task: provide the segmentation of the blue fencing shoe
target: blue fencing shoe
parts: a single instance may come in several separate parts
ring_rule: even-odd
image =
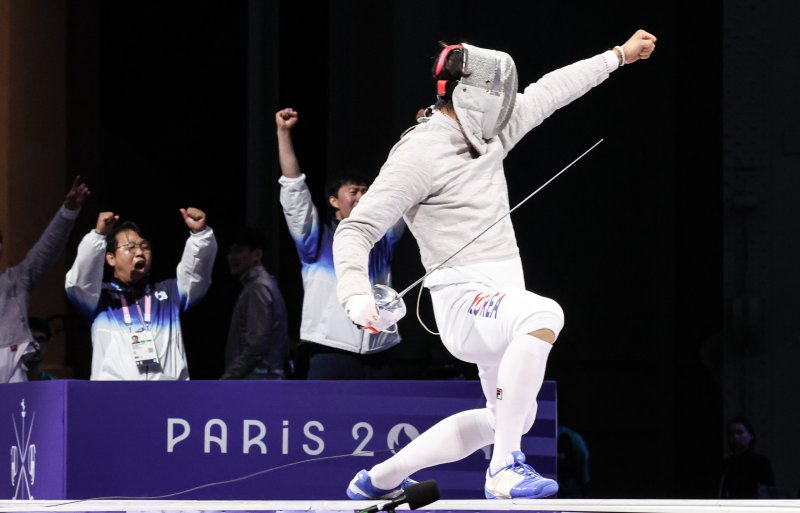
[[[362,500],[393,499],[400,495],[403,491],[403,489],[418,482],[411,479],[407,478],[394,489],[386,490],[375,487],[372,483],[367,470],[360,470],[350,483],[347,490],[348,497],[353,500]]]
[[[507,465],[492,475],[491,469],[487,469],[485,485],[485,498],[490,499],[510,499],[514,498],[533,499],[548,497],[557,493],[559,488],[556,481],[541,476],[529,465],[525,464],[525,455],[519,451],[513,451],[506,459]]]

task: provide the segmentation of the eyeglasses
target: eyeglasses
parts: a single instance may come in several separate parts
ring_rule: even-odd
[[[126,252],[130,253],[134,252],[137,248],[141,249],[143,252],[147,252],[151,251],[151,244],[147,241],[143,241],[139,243],[134,243],[130,242],[123,244],[118,245],[115,249],[122,249]]]

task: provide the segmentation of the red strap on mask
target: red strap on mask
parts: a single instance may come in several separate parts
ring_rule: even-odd
[[[434,75],[436,79],[444,68],[445,63],[449,54],[454,50],[460,49],[464,50],[462,45],[448,45],[441,51],[436,65]]]

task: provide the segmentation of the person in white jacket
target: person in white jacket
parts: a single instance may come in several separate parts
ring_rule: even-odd
[[[508,54],[465,44],[444,46],[434,66],[438,100],[434,113],[396,143],[373,185],[348,218],[339,223],[333,246],[338,298],[353,322],[366,328],[380,316],[367,277],[367,253],[374,242],[402,215],[418,242],[424,267],[431,273],[423,283],[431,292],[435,316],[444,346],[458,359],[477,364],[487,407],[458,413],[437,423],[388,460],[355,475],[346,493],[356,500],[394,497],[412,482],[408,476],[421,469],[461,459],[493,442],[493,454],[486,473],[484,492],[487,498],[541,498],[557,494],[559,484],[538,474],[525,460],[520,439],[533,425],[536,414],[536,398],[543,382],[548,355],[564,323],[564,314],[557,302],[526,290],[522,266],[512,223],[509,215],[465,248],[469,241],[510,211],[502,160],[529,131],[554,112],[603,82],[618,67],[651,57],[657,38],[640,29],[623,45],[551,72],[518,94],[515,64]]]
[[[91,380],[189,380],[189,374],[179,315],[198,302],[209,289],[217,245],[213,231],[206,223],[206,214],[195,207],[179,210],[190,233],[175,278],[153,283],[148,277],[153,256],[150,242],[145,239],[140,228],[133,222],[117,223],[120,217],[111,212],[100,212],[95,228],[81,239],[74,264],[66,275],[65,286],[68,297],[82,314],[92,321],[92,351]],[[102,282],[105,263],[114,271],[110,282]]]
[[[299,120],[298,112],[289,107],[276,112],[275,117],[281,175],[280,180],[280,199],[289,232],[295,244],[302,267],[303,297],[300,337],[309,353],[307,379],[331,380],[392,379],[393,373],[388,350],[401,342],[399,330],[372,333],[355,327],[337,301],[332,255],[333,235],[339,222],[347,217],[369,187],[366,179],[350,173],[330,178],[326,187],[326,196],[333,215],[328,219],[320,218],[294,148],[291,134]],[[369,254],[369,278],[372,283],[391,285],[392,276],[391,265],[395,250],[404,232],[405,224],[399,220],[374,245]]]

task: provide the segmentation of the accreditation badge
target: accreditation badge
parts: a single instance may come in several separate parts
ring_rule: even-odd
[[[137,366],[146,366],[158,364],[158,359],[155,346],[153,332],[149,330],[144,330],[131,334],[131,340],[133,355]]]

